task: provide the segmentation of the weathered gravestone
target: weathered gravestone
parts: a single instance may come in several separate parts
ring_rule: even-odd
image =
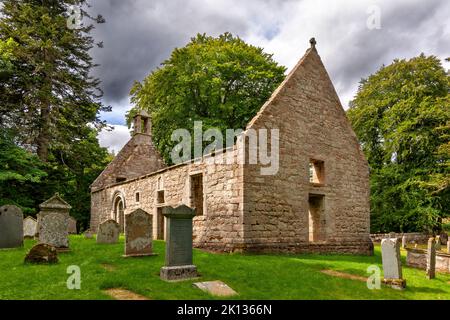
[[[62,214],[58,213],[45,214],[41,220],[41,229],[39,235],[39,242],[51,245],[60,251],[65,251],[69,248],[68,229],[67,225],[68,223],[67,217]]]
[[[152,222],[153,216],[141,209],[138,209],[125,216],[125,256],[128,257],[149,256],[153,255],[152,240],[152,232],[153,234]]]
[[[223,282],[221,281],[210,281],[206,282],[202,282],[194,283],[193,286],[198,288],[205,292],[206,292],[214,296],[223,297],[227,297],[237,295],[237,292],[233,290],[233,289]]]
[[[97,243],[102,244],[113,244],[117,243],[119,238],[120,232],[120,227],[119,225],[116,221],[112,220],[107,220],[99,225],[97,235]]]
[[[435,278],[436,258],[436,242],[435,238],[431,238],[428,240],[427,261],[427,267],[426,271],[428,280],[429,279],[433,279]]]
[[[166,223],[166,243],[165,266],[161,268],[160,275],[161,279],[168,281],[172,281],[190,279],[198,277],[197,269],[192,260],[193,254],[192,243],[193,227],[192,220],[195,215],[195,210],[184,205],[182,205],[176,208],[170,207],[163,207],[163,215],[167,218]]]
[[[87,239],[92,239],[93,237],[93,232],[89,229],[84,232],[84,237]]]
[[[33,238],[36,236],[37,232],[37,221],[33,218],[29,216],[25,218],[23,222],[23,230],[24,238]]]
[[[404,236],[402,238],[402,248],[406,248],[407,246],[407,238],[408,237]]]
[[[56,248],[48,244],[42,243],[34,246],[25,257],[25,263],[40,264],[48,264],[57,263],[58,261]]]
[[[68,218],[68,233],[71,234],[77,234],[77,220],[74,218],[70,216]]]
[[[446,232],[442,232],[440,235],[441,243],[443,245],[447,245],[448,243],[448,234]]]
[[[447,253],[450,254],[450,241],[447,241]]]
[[[435,241],[435,249],[436,251],[440,251],[441,249],[441,240],[440,236],[436,236]]]
[[[396,289],[402,289],[406,287],[406,281],[402,277],[402,270],[400,254],[400,242],[396,237],[391,239],[383,239],[381,243],[382,255],[382,260],[384,276],[384,283]]]
[[[0,207],[0,249],[11,248],[15,248],[23,246],[23,215],[22,210],[18,207],[11,205],[8,205]]]
[[[39,242],[48,244],[55,247],[59,251],[67,251],[69,247],[68,232],[68,225],[69,213],[71,206],[60,197],[57,192],[55,195],[43,203],[39,205],[40,209],[38,224]]]

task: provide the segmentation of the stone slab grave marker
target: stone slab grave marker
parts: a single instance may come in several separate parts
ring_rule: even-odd
[[[198,277],[197,269],[195,265],[193,265],[193,244],[192,240],[193,232],[193,225],[192,220],[195,215],[195,210],[184,205],[175,208],[171,207],[163,207],[163,215],[167,218],[166,223],[166,243],[165,266],[161,268],[160,275],[161,279],[168,281],[186,280]]]
[[[212,281],[208,282],[201,282],[195,283],[192,285],[214,296],[223,297],[227,297],[237,295],[237,292],[235,291],[226,284],[221,281]]]
[[[450,254],[450,241],[447,241],[447,253]]]
[[[71,207],[67,202],[62,199],[57,192],[55,195],[43,203],[39,205],[40,209],[38,224],[39,242],[42,243],[48,244],[55,247],[58,252],[69,251],[68,226],[69,212]]]
[[[426,270],[427,278],[431,280],[435,278],[436,258],[436,242],[435,238],[431,238],[428,240],[427,261],[427,268]]]
[[[129,257],[150,256],[155,255],[153,252],[152,242],[153,236],[153,227],[152,222],[154,217],[141,209],[138,209],[125,216],[125,257]]]
[[[37,220],[29,216],[25,218],[23,222],[23,232],[24,238],[32,238],[32,239],[36,236],[37,232]]]
[[[391,238],[387,239],[383,239],[381,243],[382,255],[382,260],[384,276],[384,283],[396,289],[402,289],[406,287],[406,281],[402,277],[402,270],[400,254],[400,241],[396,238]]]
[[[7,205],[0,207],[0,249],[4,249],[15,248],[23,246],[23,215],[22,211],[19,207],[11,205]]]
[[[120,228],[119,224],[115,221],[111,219],[106,221],[105,221],[99,225],[97,235],[97,243],[100,244],[114,244],[118,243],[120,232]]]
[[[70,216],[68,218],[68,233],[71,234],[77,234],[77,220],[74,218]]]
[[[93,233],[90,229],[86,230],[84,233],[84,237],[87,239],[92,239],[94,234]]]
[[[440,236],[436,236],[435,241],[435,247],[436,251],[440,251],[441,249],[441,240]]]
[[[404,236],[402,238],[402,247],[404,250],[407,246],[407,238],[408,237]]]

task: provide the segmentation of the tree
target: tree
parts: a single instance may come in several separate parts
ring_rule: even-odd
[[[249,120],[253,117],[283,79],[286,69],[275,62],[270,54],[264,53],[263,49],[252,46],[228,32],[216,38],[199,34],[184,47],[173,51],[170,58],[162,63],[162,66],[154,71],[141,83],[136,82],[131,91],[132,102],[136,105],[127,115],[129,125],[137,109],[147,110],[151,115],[153,124],[153,135],[155,144],[166,160],[170,163],[170,152],[174,145],[171,136],[173,130],[183,128],[193,131],[194,121],[202,121],[205,129],[214,127],[221,130],[245,128]]]
[[[11,0],[3,0],[3,6],[0,11],[2,17],[0,21],[0,40],[12,39],[17,44],[13,52],[14,75],[8,81],[1,84],[0,124],[4,126],[15,127],[20,143],[35,151],[42,161],[48,161],[51,147],[71,144],[76,138],[82,138],[83,128],[89,124],[94,124],[99,127],[103,125],[98,112],[110,110],[101,104],[100,100],[102,93],[99,87],[99,80],[90,76],[91,69],[95,66],[88,52],[94,46],[94,40],[89,34],[93,28],[92,24],[75,29],[67,28],[71,5],[83,6],[87,4],[85,0],[25,0],[21,1]],[[103,17],[94,18],[96,22],[104,22]],[[90,18],[87,12],[83,10],[84,16]]]
[[[367,79],[362,80],[356,97],[350,104],[348,115],[368,159],[371,170],[371,194],[372,228],[373,232],[404,231],[431,231],[440,229],[441,219],[449,214],[450,198],[449,182],[450,170],[449,160],[450,114],[450,80],[439,60],[433,56],[427,57],[422,55],[409,60],[395,60],[391,65],[383,67]]]

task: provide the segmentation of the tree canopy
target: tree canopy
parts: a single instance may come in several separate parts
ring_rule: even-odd
[[[171,140],[172,131],[183,128],[193,131],[194,121],[203,121],[204,128],[217,128],[221,130],[244,128],[284,78],[285,67],[280,66],[272,59],[272,55],[263,52],[263,49],[247,44],[242,40],[229,33],[225,33],[216,38],[199,34],[190,41],[185,47],[175,49],[168,60],[164,61],[161,67],[152,72],[142,83],[136,82],[131,91],[132,101],[136,106],[127,114],[129,124],[137,109],[147,110],[152,117],[154,142],[166,161],[170,162],[169,154],[175,144]]]
[[[395,60],[391,65],[383,67],[367,79],[361,81],[357,95],[350,105],[348,116],[367,156],[371,170],[371,194],[372,232],[409,231],[427,231],[439,229],[441,219],[449,215],[450,199],[449,181],[450,177],[450,98],[449,94],[450,86],[449,76],[438,59],[433,56],[422,55],[408,60]]]

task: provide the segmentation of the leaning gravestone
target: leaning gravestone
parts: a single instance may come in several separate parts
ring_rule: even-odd
[[[391,239],[383,239],[381,243],[382,255],[382,260],[384,276],[384,283],[396,289],[402,289],[406,287],[406,281],[402,277],[402,270],[400,254],[400,242],[396,237]]]
[[[120,231],[120,227],[118,223],[116,221],[112,220],[107,220],[99,225],[97,235],[97,243],[102,244],[114,244],[118,242]]]
[[[195,210],[184,205],[182,205],[176,208],[170,207],[163,207],[163,215],[167,218],[166,229],[166,245],[165,266],[161,268],[160,275],[161,279],[168,281],[172,281],[190,279],[198,277],[197,269],[195,265],[193,265],[193,241],[192,243],[193,227],[192,220],[195,215]]]
[[[68,233],[71,234],[77,234],[77,220],[70,216],[68,218]]]
[[[37,232],[37,221],[33,218],[29,216],[25,218],[23,222],[23,230],[24,238],[33,238],[36,236]]]
[[[25,257],[25,263],[40,264],[48,264],[57,263],[58,261],[56,248],[48,244],[41,243],[34,246]]]
[[[436,258],[436,242],[435,238],[431,238],[428,240],[427,261],[427,270],[426,268],[427,278],[431,280],[435,278]]]
[[[0,207],[0,249],[11,248],[15,248],[23,246],[23,215],[22,211],[19,207],[11,205],[8,205]]]
[[[41,220],[41,230],[39,236],[39,242],[51,245],[60,251],[66,251],[69,247],[68,232],[68,228],[67,226],[68,222],[67,217],[62,214],[58,213],[52,213],[44,216]]]
[[[152,242],[152,232],[153,234],[152,222],[153,216],[141,209],[137,209],[137,210],[125,216],[125,257],[130,257],[149,256],[153,255]]]

